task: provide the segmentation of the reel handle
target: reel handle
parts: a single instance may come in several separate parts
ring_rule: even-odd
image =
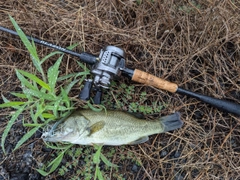
[[[136,82],[137,82],[158,88],[159,89],[165,90],[173,93],[177,93],[189,96],[197,99],[201,101],[209,104],[213,106],[226,112],[232,113],[236,115],[240,116],[240,104],[235,103],[225,100],[223,100],[207,96],[192,92],[181,88],[176,84],[157,77],[148,73],[142,71],[137,69],[136,68],[133,72],[132,76],[132,80]]]
[[[91,81],[93,80],[86,80],[86,81],[83,88],[80,93],[79,95],[79,99],[84,100],[85,100],[85,101],[90,99],[90,94],[93,82]]]
[[[96,90],[96,93],[93,99],[95,105],[96,104],[101,104],[102,91],[100,87],[99,86]]]

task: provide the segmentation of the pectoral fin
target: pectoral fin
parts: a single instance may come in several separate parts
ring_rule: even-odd
[[[140,144],[145,142],[149,140],[149,137],[147,136],[143,136],[145,137],[142,137],[128,144],[133,145]]]
[[[88,136],[89,136],[100,130],[104,127],[105,123],[104,121],[100,121],[98,122],[94,123],[96,124],[91,125],[89,129],[90,129],[90,132]]]

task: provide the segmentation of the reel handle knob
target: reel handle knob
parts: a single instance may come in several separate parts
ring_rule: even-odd
[[[101,88],[97,88],[96,91],[96,93],[93,100],[94,102],[94,104],[101,104],[101,100],[102,92]]]
[[[86,81],[83,88],[80,93],[79,96],[80,99],[83,100],[89,100],[90,98],[90,94],[93,82],[91,81],[93,80],[86,80]]]

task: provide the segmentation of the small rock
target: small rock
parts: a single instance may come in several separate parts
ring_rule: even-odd
[[[27,173],[23,173],[21,174],[12,174],[11,178],[9,179],[12,180],[27,180],[28,178],[28,174]]]
[[[175,171],[175,175],[174,180],[184,180],[184,178],[180,173]]]
[[[134,172],[138,172],[138,166],[135,164],[133,165],[131,170]]]
[[[162,150],[160,154],[161,159],[162,158],[165,157],[168,153],[166,150]]]
[[[175,158],[179,158],[181,154],[179,151],[176,151],[174,155]]]
[[[0,166],[0,180],[2,180],[9,179],[9,175],[7,171],[5,171],[7,170],[2,167],[4,166]]]

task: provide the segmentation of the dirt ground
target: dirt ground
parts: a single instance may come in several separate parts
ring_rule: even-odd
[[[240,2],[227,0],[191,0],[187,1],[155,0],[136,1],[104,0],[95,1],[83,0],[36,0],[32,1],[24,0],[0,0],[0,25],[12,29],[14,29],[9,19],[8,14],[13,17],[26,34],[43,39],[63,47],[76,43],[81,44],[73,50],[80,52],[85,51],[98,55],[101,49],[107,45],[113,45],[122,48],[126,53],[126,63],[129,68],[137,68],[176,83],[186,89],[207,95],[240,103]],[[149,100],[160,101],[169,105],[160,114],[165,115],[179,110],[185,125],[181,129],[168,133],[151,136],[149,142],[135,146],[115,147],[115,154],[112,162],[121,166],[119,173],[124,175],[124,179],[172,179],[176,180],[185,179],[240,179],[240,118],[220,111],[195,99],[158,90],[135,83],[122,78],[119,82],[134,85],[136,92],[134,96],[136,102],[140,97],[140,92],[147,91]],[[15,144],[29,129],[23,128],[20,120],[15,123],[7,139],[6,144],[7,156],[0,151],[0,179],[69,179],[76,171],[71,171],[62,176],[56,172],[47,177],[40,176],[36,171],[42,159],[46,160],[51,150],[46,148],[38,133],[17,151],[12,153]],[[20,90],[20,84],[15,75],[15,68],[35,72],[28,53],[20,40],[15,36],[0,31],[0,93],[12,100],[11,92]],[[66,55],[61,66],[61,73],[66,74],[79,71],[76,63],[79,59],[70,55]],[[120,159],[120,154],[132,153],[141,161],[143,165],[135,165],[132,161]],[[0,110],[1,119],[0,124],[0,135],[3,131],[7,123],[6,115],[10,114],[12,109],[7,110]],[[41,46],[36,47],[41,58],[54,50]],[[71,97],[78,96],[79,88],[74,88],[71,92]],[[49,61],[44,64],[46,69],[54,63]],[[109,179],[118,179],[111,176],[112,172],[108,172]]]

